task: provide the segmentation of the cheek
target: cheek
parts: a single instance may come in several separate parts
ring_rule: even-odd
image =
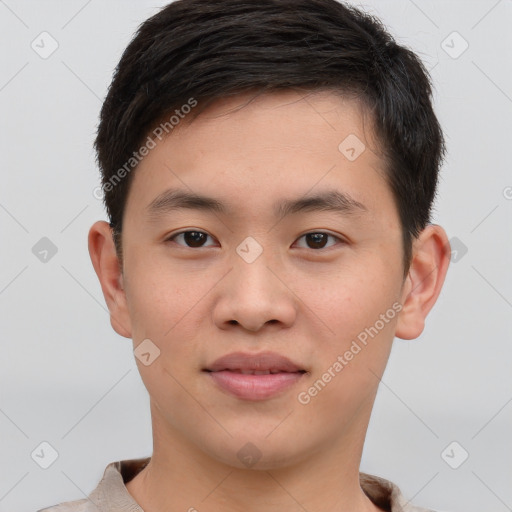
[[[145,365],[141,359],[136,360],[140,375],[151,398],[161,407],[166,410],[166,404],[181,403],[190,391],[193,395],[195,382],[191,380],[193,373],[200,370],[200,364],[198,356],[201,352],[201,338],[197,325],[187,314],[188,308],[176,301],[143,300],[133,306],[138,308],[138,314],[141,321],[135,325],[134,331],[138,336],[138,340],[150,339],[156,348],[157,356],[150,365]],[[134,345],[135,351],[137,344],[134,338]]]
[[[128,305],[134,332],[139,336],[160,339],[165,343],[174,336],[177,331],[187,328],[193,331],[193,311],[205,293],[205,282],[198,279],[197,275],[184,273],[163,262],[141,259],[127,269],[129,280],[126,286]]]
[[[130,267],[127,273],[130,277],[127,287],[127,293],[129,312],[132,322],[133,339],[135,348],[143,339],[149,339],[157,346],[160,353],[155,363],[157,370],[153,371],[138,362],[143,380],[148,380],[149,387],[154,380],[171,379],[169,373],[178,377],[182,369],[198,364],[197,357],[200,352],[199,346],[202,339],[200,322],[204,322],[206,313],[204,297],[211,285],[204,279],[199,279],[197,275],[180,272],[161,261],[156,262],[141,258],[137,264]]]
[[[351,340],[356,338],[364,329],[373,326],[379,319],[381,314],[385,314],[399,296],[397,282],[392,272],[384,267],[375,257],[372,261],[362,262],[356,266],[346,267],[336,274],[323,275],[318,274],[313,277],[305,274],[299,278],[295,279],[295,283],[302,283],[293,290],[305,305],[305,312],[317,320],[318,326],[325,332],[325,336],[319,336],[320,339],[328,340],[333,349],[338,349]],[[379,329],[389,333],[391,322],[387,322],[385,328]]]

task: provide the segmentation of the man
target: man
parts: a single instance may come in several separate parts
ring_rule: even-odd
[[[97,221],[89,232],[89,249],[117,334],[132,339],[138,367],[150,397],[154,446],[151,458],[113,462],[89,498],[44,509],[48,512],[81,511],[289,511],[330,512],[423,511],[409,503],[394,483],[358,471],[374,399],[395,338],[416,339],[441,290],[448,267],[450,250],[445,230],[429,221],[444,150],[443,136],[432,107],[429,77],[417,56],[394,41],[377,19],[334,0],[177,0],[144,23],[122,56],[102,110],[96,146],[109,222]]]

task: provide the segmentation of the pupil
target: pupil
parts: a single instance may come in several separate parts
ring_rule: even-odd
[[[200,232],[186,232],[185,234],[184,232],[184,237],[187,244],[188,245],[192,247],[200,247],[204,241],[205,234]]]
[[[308,242],[312,242],[308,245],[313,246],[310,248],[323,248],[325,245],[327,239],[327,235],[323,233],[315,233],[306,235],[308,237]]]

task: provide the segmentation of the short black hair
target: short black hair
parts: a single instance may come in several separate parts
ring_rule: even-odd
[[[428,72],[418,56],[411,50],[397,43],[379,19],[352,6],[332,0],[178,0],[163,8],[156,14],[142,23],[121,57],[101,110],[95,146],[102,177],[104,200],[119,255],[121,251],[122,220],[131,179],[140,155],[133,156],[153,128],[171,115],[193,110],[187,117],[193,119],[215,100],[254,91],[259,95],[285,90],[330,91],[342,96],[357,96],[371,113],[375,132],[385,161],[386,178],[394,197],[402,227],[404,279],[408,272],[412,256],[412,242],[429,223],[438,181],[438,175],[445,153],[444,137],[432,105],[432,83]]]

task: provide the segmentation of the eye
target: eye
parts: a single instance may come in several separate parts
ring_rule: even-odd
[[[333,243],[328,244],[328,239],[336,240],[344,244],[344,241],[340,238],[335,236],[328,233],[320,232],[310,232],[312,233],[307,233],[301,236],[298,240],[305,239],[306,246],[303,245],[302,248],[306,248],[313,249],[317,250],[326,248],[337,244]]]
[[[213,240],[211,236],[204,232],[190,230],[192,231],[184,231],[173,235],[166,240],[171,241],[183,246],[190,248],[208,247],[212,245],[205,245],[206,240],[209,238]]]

